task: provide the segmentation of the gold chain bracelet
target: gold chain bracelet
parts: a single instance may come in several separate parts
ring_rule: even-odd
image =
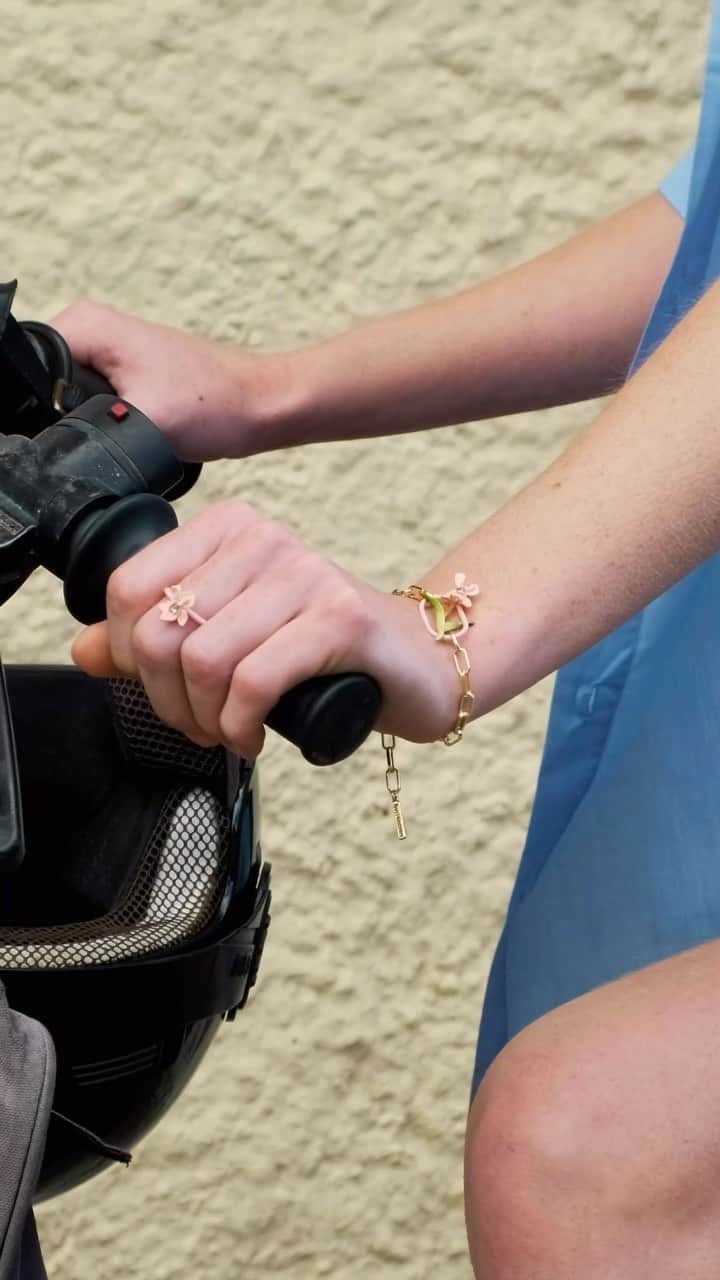
[[[473,605],[473,597],[479,594],[478,585],[466,585],[466,574],[456,573],[454,588],[439,596],[416,584],[404,588],[394,589],[393,594],[417,601],[423,623],[434,640],[449,641],[453,647],[453,661],[461,686],[461,691],[456,721],[442,740],[446,746],[452,746],[461,741],[474,704],[475,698],[470,686],[470,659],[467,650],[460,642],[460,637],[465,635],[472,624],[465,614]],[[390,734],[382,734],[382,746],[386,753],[386,787],[390,796],[397,836],[402,840],[408,838],[399,798],[401,787],[394,755],[397,740]],[[427,618],[430,610],[434,623],[434,627]]]

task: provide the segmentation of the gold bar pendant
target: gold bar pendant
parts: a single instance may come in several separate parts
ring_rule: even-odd
[[[401,809],[399,800],[396,798],[392,800],[392,805],[396,828],[396,833],[399,840],[403,840],[407,838],[407,833]]]

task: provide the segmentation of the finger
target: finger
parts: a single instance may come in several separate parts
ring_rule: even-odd
[[[99,623],[87,628],[75,638],[71,648],[71,655],[74,662],[88,674],[94,677],[121,677],[127,675],[114,665],[110,651],[107,623]],[[205,735],[195,725],[191,732],[185,731],[196,743],[205,746],[215,745],[219,740],[219,735]]]
[[[112,350],[116,331],[122,319],[118,312],[108,306],[86,300],[69,306],[52,319],[50,323],[66,340],[77,363],[97,368],[102,372],[107,372],[112,363]]]
[[[246,605],[244,591],[250,573],[260,574],[272,556],[278,535],[262,525],[253,541],[253,559],[241,554],[235,537],[224,541],[219,550],[193,572],[183,576],[182,591],[187,593],[187,615],[180,611],[176,621],[170,624],[160,616],[156,602],[133,627],[129,644],[136,669],[156,713],[161,719],[193,737],[202,732],[218,736],[218,714],[225,700],[230,677],[238,660],[271,630],[285,622],[292,612],[285,590],[278,590],[264,578],[262,587]],[[294,597],[299,603],[303,597],[296,578],[286,572],[286,585],[293,582]],[[256,615],[249,637],[243,622],[251,613]],[[201,639],[210,627],[210,645]],[[195,586],[201,597],[195,601]]]
[[[238,664],[233,674],[226,702],[220,714],[219,725],[223,741],[232,751],[253,759],[262,748],[264,737],[263,724],[271,710],[287,690],[315,675],[351,669],[344,647],[336,642],[341,636],[335,637],[331,627],[319,612],[298,615],[276,632]]]
[[[105,621],[88,627],[76,636],[71,647],[71,657],[74,663],[93,676],[116,676],[125,674],[114,663],[111,652],[108,627]]]
[[[94,677],[122,677],[128,674],[116,667],[112,659],[109,642],[107,623],[99,623],[87,628],[74,639],[71,649],[71,655],[74,662],[88,674]],[[194,741],[203,746],[215,745],[219,740],[219,735],[207,735],[193,725],[190,730],[184,730]],[[189,722],[193,718],[188,716]]]
[[[157,539],[115,570],[108,583],[106,598],[112,656],[116,665],[129,672],[137,670],[133,641],[134,631],[141,618],[153,610],[158,611],[163,600],[165,587],[183,581],[212,557],[222,543],[228,524],[228,504],[220,504],[190,519],[187,523]],[[251,523],[250,509],[239,503],[233,504],[232,519],[235,527]],[[177,640],[165,651],[179,650],[181,641]]]
[[[194,631],[182,646],[180,657],[185,688],[194,719],[205,732],[219,734],[220,713],[227,700],[232,676],[239,663],[301,612],[307,595],[306,585],[300,580],[279,582],[262,577],[235,596],[203,625]]]

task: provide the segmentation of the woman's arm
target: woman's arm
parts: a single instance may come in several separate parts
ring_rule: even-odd
[[[419,581],[440,594],[453,585],[454,573],[462,571],[481,588],[473,610],[474,626],[464,641],[471,658],[475,713],[482,714],[519,693],[618,625],[720,547],[720,282],[716,283],[588,428],[553,464]],[[230,503],[211,508],[143,551],[112,575],[108,595],[109,621],[83,634],[73,650],[77,661],[95,674],[116,669],[141,676],[160,716],[191,735],[199,731],[251,755],[261,747],[263,716],[286,689],[314,673],[362,669],[377,678],[384,693],[380,728],[419,741],[442,737],[455,721],[459,689],[448,646],[433,642],[422,627],[413,603],[360,582],[242,504]],[[185,637],[157,617],[164,584],[181,582],[196,594],[198,611],[210,621]],[[415,566],[408,566],[408,578],[417,580]]]
[[[658,191],[529,262],[453,296],[373,321],[287,358],[286,394],[273,415],[269,398],[269,418],[259,438],[264,449],[312,441],[384,435],[526,411],[603,396],[622,384],[652,307],[671,262],[684,223],[679,214]]]
[[[720,281],[711,288],[584,433],[577,437],[555,462],[425,576],[435,590],[452,586],[452,573],[463,569],[482,589],[474,612],[476,624],[468,637],[479,713],[507,700],[594,643],[720,548]]]
[[[261,356],[227,344],[211,343],[89,303],[76,304],[55,320],[80,362],[93,365],[165,430],[183,457],[200,460],[245,455],[309,442],[385,435],[550,406],[603,395],[621,385],[684,225],[680,216],[662,194],[654,193],[526,264],[451,297],[364,324],[340,336],[294,352]]]

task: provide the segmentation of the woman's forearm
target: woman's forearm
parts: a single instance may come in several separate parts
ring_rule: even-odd
[[[272,363],[268,368],[267,420],[256,438],[262,450],[324,440],[377,436],[531,410],[605,395],[622,384],[647,318],[673,255],[683,225],[679,215],[660,193],[654,193],[542,256],[452,297],[378,319],[315,346],[282,357],[282,377]]]
[[[438,591],[452,584],[452,574],[461,569],[480,585],[481,594],[473,611],[476,623],[468,637],[479,713],[507,700],[594,643],[720,548],[720,285],[711,288],[615,398],[554,463],[425,576],[425,582]]]

